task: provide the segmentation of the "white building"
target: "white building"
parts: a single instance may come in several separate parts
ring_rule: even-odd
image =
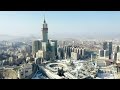
[[[117,53],[117,58],[116,63],[120,63],[120,52]]]
[[[18,70],[18,77],[19,79],[23,79],[31,75],[32,73],[32,64],[30,63],[26,64],[23,64]]]
[[[26,57],[26,61],[30,61],[31,58],[30,57]]]
[[[72,52],[71,53],[71,58],[75,60],[78,60],[79,58],[79,57],[78,53]]]
[[[42,50],[38,50],[38,52],[36,54],[36,58],[44,58],[45,56],[45,52]]]
[[[18,56],[18,58],[24,58],[25,56],[21,53],[19,53]]]

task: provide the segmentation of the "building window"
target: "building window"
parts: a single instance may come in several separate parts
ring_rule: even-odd
[[[28,71],[25,71],[26,74]]]

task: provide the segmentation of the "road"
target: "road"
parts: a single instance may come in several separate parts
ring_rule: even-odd
[[[39,66],[39,68],[36,72],[32,78],[33,79],[48,79],[48,78],[43,72],[40,68]]]

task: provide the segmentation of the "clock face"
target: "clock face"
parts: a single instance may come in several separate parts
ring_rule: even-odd
[[[43,32],[48,32],[48,30],[46,29],[44,29]]]
[[[47,28],[47,24],[43,24],[43,28]]]

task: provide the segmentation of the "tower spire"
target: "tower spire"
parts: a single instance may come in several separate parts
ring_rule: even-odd
[[[42,32],[43,40],[45,42],[49,41],[48,40],[48,27],[45,19],[45,15],[44,14],[44,19]]]
[[[46,23],[45,18],[45,14],[44,17],[44,23]]]

